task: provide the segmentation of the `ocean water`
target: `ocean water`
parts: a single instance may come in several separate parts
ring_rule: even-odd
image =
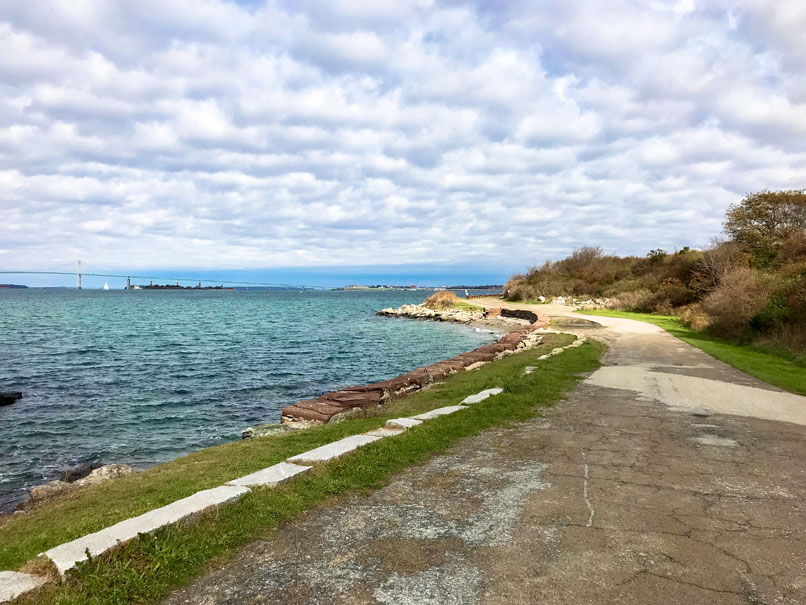
[[[178,457],[185,453],[240,438],[241,428],[258,423],[279,421],[281,407],[334,389],[377,381],[459,354],[495,340],[492,334],[465,326],[373,316],[381,308],[422,301],[427,292],[117,291],[30,289],[0,291],[0,391],[23,391],[23,399],[0,410],[0,510],[12,509],[33,486],[58,477],[63,470],[85,462],[123,463],[142,468]]]

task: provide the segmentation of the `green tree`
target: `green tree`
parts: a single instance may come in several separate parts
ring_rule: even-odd
[[[806,231],[806,190],[763,191],[748,195],[738,204],[731,205],[728,210],[724,227],[726,232],[733,240],[747,248],[751,255],[755,265],[765,266],[771,263],[784,241],[797,233]]]

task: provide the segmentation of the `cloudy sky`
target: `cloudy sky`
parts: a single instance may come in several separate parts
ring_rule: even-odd
[[[0,265],[10,269],[64,269],[80,258],[94,269],[260,270],[265,268],[401,265],[413,276],[426,265],[485,278],[505,275],[584,244],[601,245],[607,252],[644,254],[648,249],[702,245],[719,232],[725,207],[753,190],[806,186],[806,3],[793,0],[704,0],[464,2],[353,0],[280,2],[208,0],[2,0],[0,14]]]

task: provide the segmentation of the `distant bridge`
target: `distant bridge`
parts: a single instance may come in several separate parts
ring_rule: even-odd
[[[191,282],[209,284],[252,286],[271,288],[283,288],[307,290],[327,290],[332,289],[324,286],[262,282],[235,280],[206,279],[191,277],[177,277],[130,275],[103,273],[83,273],[79,267],[79,271],[34,271],[0,270],[0,274],[15,275],[62,275],[77,276],[77,288],[81,289],[81,276],[95,277],[145,280],[163,282]]]

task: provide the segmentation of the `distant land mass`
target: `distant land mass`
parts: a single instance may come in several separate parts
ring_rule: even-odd
[[[0,289],[25,289],[29,287],[25,285],[13,284],[0,284]]]
[[[387,285],[383,284],[371,285],[350,284],[341,288],[334,288],[334,290],[419,290],[428,291],[451,290],[503,290],[503,284],[493,285],[465,285],[443,286],[428,286],[406,285]]]

